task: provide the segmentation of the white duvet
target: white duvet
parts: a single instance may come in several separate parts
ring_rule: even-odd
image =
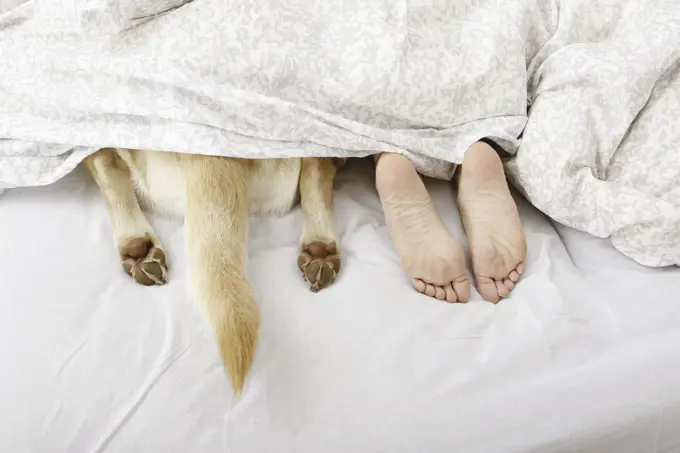
[[[359,156],[388,150],[408,154],[427,175],[448,179],[469,145],[483,136],[493,138],[513,156],[506,164],[513,181],[535,206],[560,222],[601,237],[610,236],[616,248],[641,263],[653,266],[680,264],[680,56],[680,4],[675,0],[517,0],[193,0],[6,0],[0,3],[0,180],[3,187],[45,185],[64,176],[97,147],[110,146],[238,156],[254,158],[310,155]]]

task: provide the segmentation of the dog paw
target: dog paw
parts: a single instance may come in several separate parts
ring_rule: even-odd
[[[298,266],[302,273],[304,278],[310,285],[310,291],[316,292],[331,285],[336,279],[341,267],[341,259],[339,255],[336,243],[332,241],[330,242],[314,241],[303,245],[298,260]]]
[[[127,240],[120,248],[121,263],[126,272],[138,283],[146,286],[159,285],[163,285],[167,283],[167,272],[166,255],[162,248],[155,244],[149,235],[142,237],[137,237]]]

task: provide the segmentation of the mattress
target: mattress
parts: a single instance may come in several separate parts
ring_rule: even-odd
[[[680,364],[677,359],[680,342],[680,268],[646,269],[615,251],[608,241],[555,225],[522,200],[518,200],[529,243],[526,276],[509,298],[497,305],[486,303],[475,293],[469,304],[444,304],[413,292],[390,243],[368,162],[352,162],[338,175],[335,213],[344,253],[344,269],[334,286],[316,294],[310,293],[295,267],[301,219],[299,209],[281,218],[253,218],[250,228],[248,271],[262,309],[261,341],[254,366],[241,399],[234,401],[209,331],[187,296],[184,230],[179,220],[150,216],[170,255],[170,284],[159,288],[136,286],[120,268],[103,202],[91,178],[81,168],[49,187],[7,190],[0,199],[0,411],[0,451],[16,453],[145,452],[327,452],[481,452],[680,452]],[[428,184],[449,229],[465,240],[450,185],[433,180]]]

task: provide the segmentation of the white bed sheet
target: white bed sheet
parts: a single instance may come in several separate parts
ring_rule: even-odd
[[[108,219],[97,189],[82,169],[50,187],[9,190],[0,200],[0,451],[13,453],[152,452],[315,452],[454,452],[680,452],[680,295],[680,269],[646,269],[617,253],[607,241],[553,225],[526,203],[519,204],[529,240],[528,273],[511,297],[496,306],[482,302],[477,294],[468,305],[446,305],[413,293],[390,244],[376,195],[371,188],[370,168],[361,162],[352,164],[338,179],[336,218],[346,256],[341,277],[332,288],[312,295],[301,280],[295,264],[300,213],[252,221],[249,272],[263,310],[261,345],[242,400],[234,406],[211,336],[186,297],[184,231],[179,221],[151,217],[171,256],[171,284],[147,289],[136,285],[122,273],[110,236]],[[435,181],[430,186],[450,228],[461,238],[462,231],[449,186]]]

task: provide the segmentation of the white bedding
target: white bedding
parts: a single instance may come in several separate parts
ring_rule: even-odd
[[[610,237],[617,250],[647,266],[680,265],[680,93],[680,2],[673,0],[219,0],[13,0],[0,7],[0,187],[45,185],[70,172],[84,156],[103,146],[136,148],[257,158],[307,155],[355,157],[383,151],[406,153],[426,175],[447,179],[470,145],[484,136],[496,140],[512,157],[507,167],[514,183],[535,206],[559,222],[600,237]]]
[[[171,284],[150,289],[133,284],[120,268],[110,235],[109,222],[96,186],[81,168],[52,187],[8,190],[0,201],[0,442],[0,451],[13,453],[292,452],[300,453],[447,452],[483,453],[540,452],[637,453],[680,452],[680,364],[677,359],[680,342],[680,268],[645,269],[615,251],[609,242],[563,227],[557,229],[526,203],[519,204],[529,240],[528,273],[509,299],[494,307],[475,295],[468,305],[447,305],[413,293],[390,244],[377,198],[372,192],[369,166],[354,162],[339,175],[335,216],[345,252],[345,267],[333,288],[310,294],[295,265],[300,213],[252,221],[249,272],[263,311],[262,337],[256,361],[241,401],[233,406],[229,387],[208,329],[189,303],[185,292],[186,258],[183,226],[175,220],[151,217],[171,256]],[[450,229],[462,236],[450,189],[441,181],[429,185]]]

